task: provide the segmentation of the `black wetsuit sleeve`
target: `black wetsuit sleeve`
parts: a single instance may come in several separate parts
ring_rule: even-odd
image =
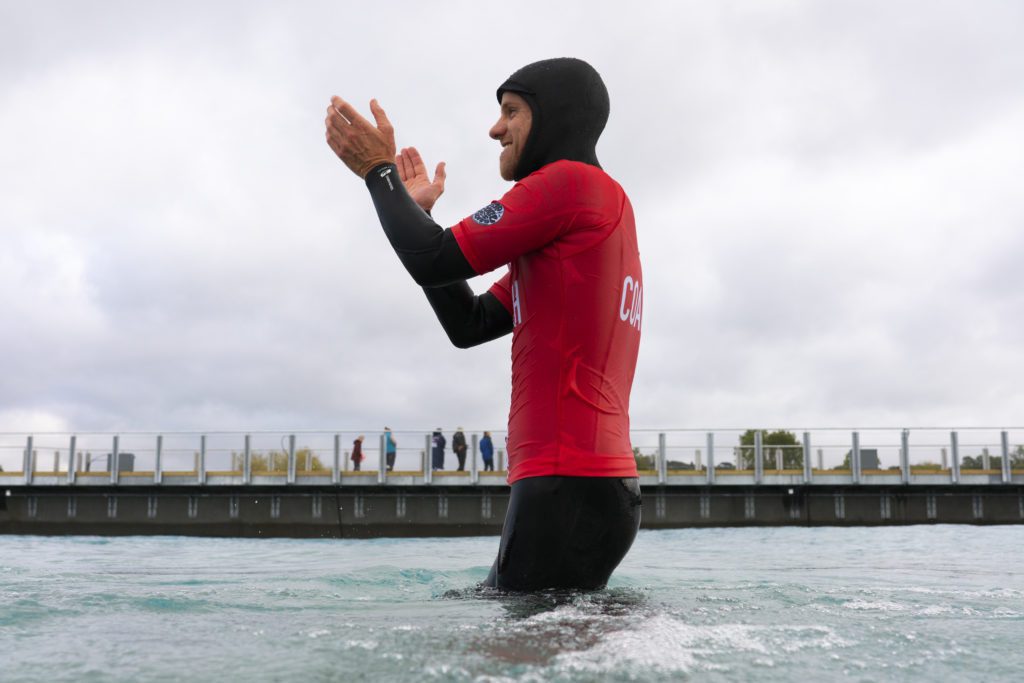
[[[423,289],[437,317],[452,343],[459,348],[468,348],[493,340],[511,332],[513,328],[513,318],[499,299],[489,292],[476,297],[469,285],[465,281],[446,286]]]
[[[366,176],[365,180],[384,231],[399,259],[418,285],[425,287],[439,287],[463,281],[477,274],[469,264],[450,229],[443,229],[410,197],[398,176],[397,167],[393,164],[383,164],[376,167]]]
[[[488,292],[476,297],[465,280],[476,275],[461,250],[450,229],[442,229],[408,194],[400,180],[394,164],[383,164],[372,170],[365,180],[384,231],[397,255],[414,280],[422,287],[437,317],[452,343],[459,348],[468,348],[500,337],[512,331],[513,321],[510,313],[496,297]]]

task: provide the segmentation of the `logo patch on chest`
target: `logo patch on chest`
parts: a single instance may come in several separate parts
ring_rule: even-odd
[[[477,223],[481,225],[492,225],[496,223],[502,218],[504,211],[503,205],[498,202],[492,202],[492,203],[473,214],[472,219]]]

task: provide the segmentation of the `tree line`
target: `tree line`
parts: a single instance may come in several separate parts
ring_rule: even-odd
[[[251,472],[287,472],[289,452],[283,451],[271,450],[265,453],[254,451],[250,453]],[[330,468],[324,464],[320,458],[314,454],[310,448],[300,448],[295,451],[296,469],[300,471],[328,471]],[[244,454],[233,451],[231,455],[232,468],[241,470],[244,462]]]
[[[735,465],[738,469],[753,470],[755,461],[755,435],[760,432],[765,462],[774,465],[776,449],[782,449],[782,469],[798,470],[803,468],[804,458],[804,449],[796,434],[785,430],[768,431],[764,430],[747,430],[739,437],[738,461]],[[634,455],[639,470],[656,470],[657,455],[653,453],[646,455],[641,453],[639,448],[633,447]],[[983,468],[984,455],[980,454],[975,456],[963,456],[960,461],[960,468],[964,470],[978,470]],[[1024,469],[1024,445],[1018,445],[1010,452],[1010,464],[1012,469]],[[694,469],[695,464],[670,459],[667,463],[667,469]],[[914,469],[943,469],[940,464],[931,461],[913,462]],[[851,470],[852,451],[848,451],[842,463],[832,468],[834,470]],[[989,454],[989,469],[1001,469],[1001,456]],[[732,464],[723,461],[715,467],[727,467]],[[887,468],[891,470],[899,470],[899,464]]]

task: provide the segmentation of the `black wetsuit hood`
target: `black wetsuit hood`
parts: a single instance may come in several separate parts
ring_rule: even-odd
[[[496,91],[499,104],[505,91],[515,92],[526,100],[532,111],[531,129],[514,173],[514,179],[518,181],[547,164],[563,159],[577,161],[600,167],[596,154],[596,144],[607,122],[610,106],[608,92],[600,76],[594,68],[584,61],[573,58],[557,58],[532,63],[513,73]]]

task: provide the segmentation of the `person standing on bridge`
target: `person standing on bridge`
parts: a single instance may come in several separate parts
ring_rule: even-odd
[[[479,443],[480,452],[484,471],[494,471],[493,456],[493,444],[490,432],[485,431]]]
[[[508,192],[446,230],[430,214],[446,183],[444,162],[438,164],[432,181],[416,148],[396,150],[393,126],[376,99],[370,102],[373,124],[340,97],[332,98],[325,123],[327,143],[349,169],[365,180],[385,234],[402,263],[421,287],[453,345],[465,349],[512,333],[512,393],[507,445],[511,494],[498,554],[484,585],[510,590],[602,588],[632,544],[640,523],[641,496],[629,433],[628,405],[640,339],[643,284],[632,207],[623,189],[600,167],[595,146],[609,115],[609,94],[597,71],[581,59],[561,58],[532,63],[518,70],[498,87],[499,117],[488,134],[502,146],[498,164],[502,178],[516,183]],[[505,267],[509,270],[484,294],[475,296],[466,279]]]
[[[444,465],[446,439],[443,435],[440,427],[433,432],[431,439],[431,458],[433,470],[444,470]]]
[[[467,453],[467,442],[462,427],[458,427],[452,438],[452,447],[457,459],[458,463],[457,471],[465,471],[465,464]]]
[[[353,471],[360,471],[361,467],[361,462],[363,461],[364,457],[362,450],[362,444],[365,438],[365,435],[360,435],[353,441],[353,448],[351,454],[351,459],[353,463]]]
[[[397,455],[397,443],[390,428],[386,426],[384,429],[385,431],[385,448],[386,470],[390,472],[394,469]]]

